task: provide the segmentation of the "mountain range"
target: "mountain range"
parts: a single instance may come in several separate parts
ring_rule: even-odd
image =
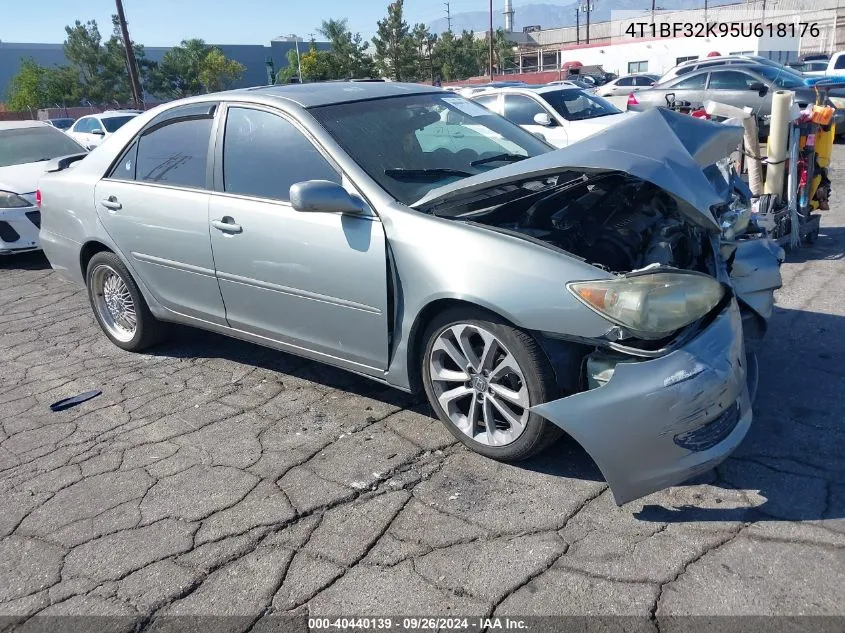
[[[575,11],[578,6],[584,2],[574,0],[555,4],[530,2],[523,4],[514,1],[514,30],[520,32],[526,26],[540,25],[543,29],[576,25]],[[598,22],[610,20],[612,10],[635,10],[650,11],[651,7],[649,0],[613,0],[612,7],[607,0],[593,0],[593,9],[591,13],[591,22]],[[471,31],[488,31],[489,15],[487,11],[472,11],[451,14],[452,32]],[[703,0],[657,0],[657,8],[671,10],[702,8],[704,4]],[[504,6],[504,0],[494,0],[494,29],[504,26],[504,17],[502,13]],[[445,16],[428,24],[429,29],[435,33],[442,33],[448,29],[448,23]],[[737,0],[709,0],[709,7],[735,3]],[[581,14],[581,24],[584,24],[585,16]]]

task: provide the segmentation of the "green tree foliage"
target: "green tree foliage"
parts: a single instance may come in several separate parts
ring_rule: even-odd
[[[228,89],[236,81],[242,76],[245,67],[237,61],[229,59],[217,48],[212,48],[206,55],[200,65],[199,78],[201,83],[207,92],[214,92]]]
[[[79,102],[81,91],[81,83],[75,69],[66,66],[49,68],[40,65],[31,59],[24,59],[21,64],[19,71],[12,80],[7,105],[11,111],[23,111],[45,107],[73,105]]]
[[[369,44],[364,41],[360,33],[352,34],[348,28],[346,19],[331,19],[322,22],[321,27],[317,30],[331,43],[331,49],[328,55],[328,78],[332,79],[351,78],[363,78],[372,76],[375,70],[372,57],[367,52]]]
[[[388,15],[382,20],[378,21],[377,33],[372,40],[375,48],[374,57],[376,68],[382,76],[398,81],[412,81],[421,74],[418,51],[416,50],[409,26],[403,16],[403,0],[395,0],[388,8]]]

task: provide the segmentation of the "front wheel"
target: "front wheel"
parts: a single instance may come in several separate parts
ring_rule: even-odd
[[[485,456],[502,461],[516,461],[526,459],[540,452],[561,435],[560,429],[537,414],[530,411],[530,407],[552,399],[556,392],[553,370],[544,354],[532,337],[493,315],[480,310],[447,311],[433,321],[426,331],[422,367],[423,382],[430,404],[451,433],[469,448]]]
[[[164,325],[153,316],[131,275],[117,255],[110,252],[99,252],[92,257],[87,268],[86,281],[89,297],[95,317],[104,333],[117,346],[128,351],[140,351],[158,342],[164,336]]]

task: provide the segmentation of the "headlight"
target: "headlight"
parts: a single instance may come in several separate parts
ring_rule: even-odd
[[[0,209],[4,209],[28,207],[33,206],[30,202],[15,193],[4,191],[0,191]]]
[[[715,279],[704,274],[692,273],[659,272],[616,279],[579,282],[570,282],[567,287],[578,299],[610,320],[630,330],[642,338],[658,339],[668,335],[706,315],[720,302],[724,295],[724,287]]]

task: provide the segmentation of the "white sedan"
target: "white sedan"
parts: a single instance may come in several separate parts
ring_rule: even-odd
[[[46,123],[37,121],[18,121],[14,122],[0,122],[0,255],[39,249],[40,212],[36,204],[35,194],[37,181],[44,171],[48,161],[57,157],[86,152],[81,146],[58,129]]]
[[[106,138],[110,136],[126,123],[138,115],[139,111],[125,110],[117,110],[84,116],[77,120],[67,132],[68,135],[87,149],[92,149],[100,145]]]
[[[554,147],[564,147],[581,140],[634,115],[620,110],[608,101],[578,88],[555,86],[544,86],[535,88],[528,87],[496,89],[474,96],[472,100],[516,123],[525,129],[542,137]]]

